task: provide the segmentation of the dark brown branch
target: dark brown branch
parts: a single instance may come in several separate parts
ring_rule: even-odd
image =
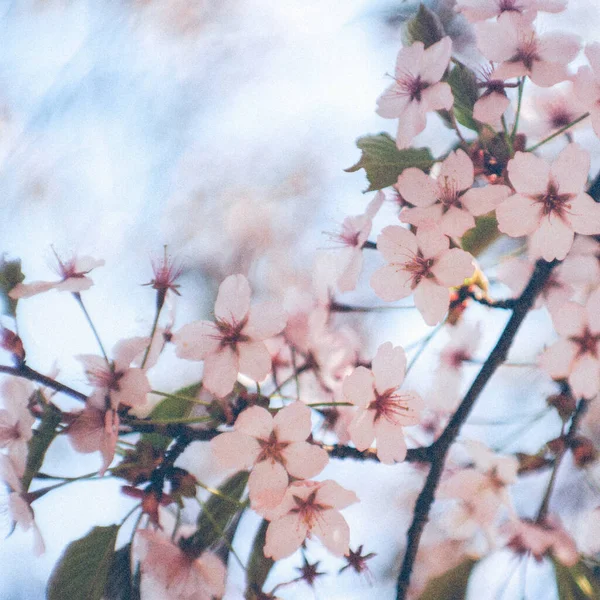
[[[16,367],[12,367],[0,365],[0,373],[3,373],[27,379],[39,383],[56,391],[63,393],[84,402],[88,399],[86,395],[71,388],[30,368],[24,362],[22,364]]]
[[[329,454],[331,458],[362,460],[372,460],[378,462],[376,451],[370,449],[362,452],[352,447],[341,445],[333,445],[329,446],[325,445],[323,447]],[[408,449],[406,459],[407,462],[417,462],[430,463],[433,455],[433,446]]]
[[[122,425],[126,426],[130,431],[124,433],[151,433],[173,438],[177,438],[184,437],[190,441],[209,441],[221,433],[215,429],[196,429],[188,425],[179,423],[174,423],[158,424],[150,422],[146,424],[143,419],[128,420],[126,417],[121,420]]]
[[[422,533],[429,517],[429,513],[444,467],[446,456],[451,445],[457,437],[473,406],[486,385],[497,369],[506,359],[509,350],[521,324],[532,307],[536,298],[546,283],[557,261],[547,262],[541,260],[537,262],[536,267],[526,288],[516,302],[513,313],[498,341],[455,413],[441,435],[432,447],[432,456],[431,467],[424,486],[416,502],[412,522],[407,533],[407,546],[400,573],[397,582],[397,600],[405,600],[413,567],[417,554]]]

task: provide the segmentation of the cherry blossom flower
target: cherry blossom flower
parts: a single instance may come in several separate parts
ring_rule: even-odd
[[[573,393],[577,397],[594,398],[600,389],[600,289],[596,289],[589,297],[585,306],[575,302],[567,302],[551,311],[551,315],[556,332],[561,336],[559,340],[546,349],[539,358],[539,365],[555,379],[567,378]]]
[[[3,378],[0,384],[0,396],[3,400],[5,408],[0,410],[0,448],[6,448],[19,476],[24,475],[28,450],[28,443],[33,435],[32,428],[35,420],[28,408],[28,402],[34,392],[34,386],[26,380],[10,377]]]
[[[271,369],[271,358],[263,340],[281,333],[286,323],[286,314],[277,302],[266,302],[250,306],[251,289],[244,275],[231,275],[221,283],[215,305],[216,323],[205,321],[198,321],[186,325],[172,335],[178,357],[193,360],[204,360],[203,385],[217,396],[223,397],[232,391],[239,372],[257,381],[264,379]]]
[[[384,201],[384,192],[378,192],[375,197],[369,204],[364,214],[345,218],[342,225],[341,232],[331,235],[332,239],[341,243],[343,247],[338,253],[338,268],[340,273],[337,283],[338,289],[342,292],[350,291],[355,289],[362,269],[363,261],[363,254],[362,247],[367,240],[372,228],[372,220]]]
[[[556,520],[547,519],[542,523],[535,523],[522,520],[514,520],[507,523],[505,527],[505,532],[510,538],[507,545],[518,553],[530,552],[538,562],[545,556],[549,554],[568,567],[574,566],[579,560],[579,554],[573,539]]]
[[[221,560],[213,553],[206,551],[198,556],[191,555],[160,534],[147,530],[142,530],[137,533],[140,543],[142,558],[142,575],[151,579],[154,584],[164,591],[164,598],[170,600],[213,600],[221,598],[225,591],[226,569]]]
[[[178,296],[181,295],[177,288],[181,287],[176,283],[177,279],[181,276],[183,269],[181,265],[168,256],[166,246],[164,249],[164,254],[161,260],[152,260],[152,266],[154,277],[149,283],[143,285],[152,287],[159,292],[157,296],[157,305],[161,308],[164,303],[167,291],[171,291]]]
[[[466,17],[469,22],[473,23],[501,16],[506,13],[513,14],[521,14],[532,11],[535,16],[535,11],[541,11],[553,13],[557,13],[561,12],[566,8],[567,0],[457,0],[455,9]]]
[[[248,484],[250,497],[253,509],[259,512],[271,509],[281,502],[289,482],[289,476],[303,479],[312,477],[321,472],[328,462],[328,453],[318,446],[305,442],[311,433],[311,410],[302,402],[296,402],[283,408],[273,418],[267,409],[256,406],[248,408],[239,415],[234,426],[235,431],[224,433],[211,440],[211,448],[218,462],[225,468],[238,470],[252,468]]]
[[[573,78],[574,91],[578,101],[590,112],[592,124],[596,136],[600,137],[600,43],[595,42],[587,45],[586,44],[585,53],[590,65],[581,66]]]
[[[516,192],[495,209],[500,231],[512,237],[529,236],[529,251],[534,258],[540,256],[547,261],[564,259],[571,248],[575,232],[588,235],[600,233],[600,207],[584,190],[589,172],[590,158],[588,153],[577,144],[569,144],[560,153],[551,166],[544,160],[530,153],[518,152],[508,164],[509,178]]]
[[[413,293],[415,304],[428,325],[435,325],[442,320],[448,309],[450,298],[449,286],[458,286],[475,272],[471,254],[457,248],[449,249],[449,241],[447,237],[439,235],[431,235],[423,226],[418,230],[416,235],[401,226],[389,226],[384,228],[377,241],[377,247],[389,264],[377,270],[371,278],[371,285],[377,295],[384,301],[393,301],[401,299]]]
[[[569,78],[567,66],[578,54],[580,47],[580,38],[573,34],[557,32],[552,32],[540,35],[535,30],[532,24],[535,12],[524,14],[505,14],[495,22],[486,22],[475,25],[478,48],[487,59],[498,64],[491,78],[503,80],[515,77],[529,76],[534,83],[542,87],[549,87]]]
[[[576,236],[571,249],[569,253],[560,266],[561,279],[570,284],[586,286],[595,285],[600,281],[600,243],[592,237],[584,236]]]
[[[479,98],[478,98],[473,107],[473,118],[483,123],[488,124],[496,129],[500,129],[502,116],[510,105],[510,101],[505,91],[506,86],[502,80],[497,78],[492,77],[493,70],[484,70],[484,81],[477,85],[485,90]]]
[[[307,537],[317,537],[331,553],[341,557],[349,553],[349,526],[339,511],[358,501],[356,494],[343,488],[333,480],[326,480],[321,482],[307,481],[296,482],[289,486],[280,505],[265,517],[271,522],[267,529],[264,556],[279,560],[291,555],[300,547]]]
[[[468,230],[475,226],[474,216],[480,216],[493,210],[511,193],[507,185],[490,185],[479,188],[471,188],[474,182],[474,169],[472,161],[464,151],[451,152],[443,162],[437,178],[430,177],[418,168],[406,168],[398,178],[397,189],[405,199],[417,208],[404,208],[400,214],[400,220],[418,227],[425,225],[436,225],[443,234],[459,238]]]
[[[377,456],[382,463],[389,464],[404,460],[407,450],[401,427],[418,424],[423,402],[419,396],[411,392],[399,392],[398,389],[404,379],[406,367],[406,356],[402,347],[394,347],[390,341],[380,346],[372,362],[372,370],[360,366],[344,379],[343,390],[345,397],[359,409],[349,427],[350,436],[358,450],[363,451],[370,447],[375,439],[377,443]]]
[[[147,395],[151,390],[145,371],[140,368],[129,367],[135,358],[143,352],[147,346],[149,339],[137,337],[123,340],[116,345],[113,350],[113,362],[109,365],[102,357],[94,355],[81,355],[77,357],[83,365],[89,382],[95,389],[89,401],[90,406],[117,409],[122,405],[133,407],[145,405]]]
[[[415,42],[411,46],[402,48],[398,53],[393,84],[378,98],[377,114],[385,118],[399,118],[397,137],[397,145],[399,149],[408,147],[414,137],[425,129],[427,112],[443,109],[451,109],[453,102],[453,96],[449,84],[440,81],[449,63],[452,50],[452,45],[450,37],[445,37],[425,50],[423,42]]]
[[[55,282],[38,281],[26,284],[22,283],[17,284],[9,293],[10,298],[17,299],[27,298],[53,289],[75,293],[87,290],[93,285],[93,281],[87,276],[94,268],[105,265],[105,260],[97,260],[88,256],[72,257],[67,260],[62,260],[55,252],[56,263],[57,261],[56,270],[61,279]]]

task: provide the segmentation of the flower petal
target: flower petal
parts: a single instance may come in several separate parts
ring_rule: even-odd
[[[244,275],[238,274],[228,276],[220,285],[216,301],[214,310],[216,318],[224,321],[228,323],[239,323],[243,321],[247,314],[250,308],[250,301],[251,291],[248,281]]]
[[[248,314],[248,321],[246,325],[243,329],[243,333],[255,340],[263,340],[276,335],[284,329],[286,324],[287,316],[280,303],[272,301],[255,304],[251,307]]]
[[[546,192],[550,175],[550,167],[546,161],[532,154],[518,151],[515,155],[515,157],[508,162],[508,172],[510,180],[512,184],[518,193],[528,195],[534,195]]]
[[[287,514],[270,523],[267,529],[266,536],[266,542],[264,548],[264,556],[278,560],[290,556],[297,550],[306,538],[308,532],[308,528],[305,522],[300,518],[298,514]]]
[[[318,475],[325,467],[329,461],[329,455],[324,449],[316,445],[305,442],[296,442],[289,445],[282,453],[285,460],[285,467],[289,474],[296,478],[307,479]]]
[[[372,444],[375,438],[374,421],[375,412],[372,410],[368,410],[360,409],[355,416],[347,429],[354,444],[359,451],[363,451],[369,448]]]
[[[239,360],[239,372],[257,381],[263,380],[271,370],[272,365],[270,353],[262,340],[254,342],[242,342],[237,345]]]
[[[498,223],[498,227],[500,231],[512,237],[519,237],[531,234],[538,228],[542,217],[542,205],[527,197],[516,194],[507,199],[498,206],[496,210],[496,215]]]
[[[448,310],[450,299],[450,294],[447,288],[436,284],[429,280],[424,279],[416,287],[414,293],[414,300],[416,306],[426,323],[431,326],[436,325],[443,319]]]
[[[438,193],[438,183],[433,179],[424,173],[421,169],[411,167],[404,170],[398,178],[396,187],[403,198],[412,205],[420,207],[428,207],[436,201]]]
[[[277,434],[278,440],[282,442],[298,442],[306,440],[309,436],[312,428],[311,417],[311,409],[302,402],[297,401],[284,407],[284,408],[278,411],[273,421],[274,429]]]
[[[366,407],[375,398],[374,391],[375,380],[372,372],[363,366],[359,366],[349,375],[345,377],[342,386],[343,393],[347,400],[360,407]]]
[[[258,512],[271,510],[281,503],[287,488],[289,481],[288,475],[285,468],[278,462],[271,460],[264,460],[255,465],[250,475],[248,482],[249,492],[252,508]]]
[[[349,553],[349,547],[350,533],[348,524],[341,514],[336,510],[325,510],[321,511],[311,531],[311,533],[318,537],[326,548],[333,554],[340,557]]]
[[[557,184],[560,194],[578,194],[582,192],[587,182],[590,166],[590,157],[589,153],[576,143],[570,143],[562,150],[552,165],[550,171],[552,179]]]
[[[268,439],[274,428],[274,420],[269,411],[264,408],[257,406],[253,406],[241,412],[237,418],[234,425],[235,430],[258,439]]]
[[[238,470],[247,469],[253,466],[260,452],[260,447],[255,437],[236,431],[221,433],[210,441],[211,450],[218,464],[224,469]]]
[[[216,353],[220,345],[221,336],[217,326],[213,323],[206,321],[197,321],[185,325],[179,330],[173,334],[172,340],[176,349],[176,353],[178,357],[190,360],[203,360],[211,354]]]
[[[471,254],[461,249],[454,248],[444,252],[435,262],[431,269],[437,280],[440,284],[447,287],[460,285],[466,279],[473,275],[475,268],[473,264],[473,258]]]
[[[386,419],[382,418],[376,423],[375,428],[377,451],[377,455],[380,461],[385,464],[392,464],[395,462],[400,462],[405,459],[407,451],[406,443],[403,435],[402,428]]]
[[[372,362],[372,371],[375,381],[375,387],[381,393],[391,389],[396,389],[401,385],[404,379],[406,367],[406,354],[403,348],[399,346],[394,347],[391,342],[386,342],[379,347],[375,356]]]
[[[232,391],[238,375],[238,357],[229,346],[223,348],[219,351],[206,357],[204,364],[203,385],[214,394],[219,397],[224,397]]]

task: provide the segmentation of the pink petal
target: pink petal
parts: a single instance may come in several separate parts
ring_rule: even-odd
[[[575,361],[574,369],[569,376],[568,380],[575,397],[583,397],[587,399],[592,399],[597,395],[600,388],[600,367],[598,360],[588,355],[584,355]]]
[[[586,185],[590,167],[590,157],[589,153],[576,143],[569,143],[561,152],[551,166],[551,176],[558,186],[560,194],[580,194]]]
[[[464,151],[460,149],[451,153],[442,164],[438,178],[441,185],[447,180],[455,185],[451,186],[459,191],[465,190],[473,185],[474,179],[474,169],[472,161]]]
[[[600,204],[596,203],[587,193],[582,193],[570,201],[571,208],[568,212],[568,217],[574,230],[578,233],[586,235],[594,235],[600,233]]]
[[[454,100],[453,94],[451,88],[448,83],[442,82],[426,88],[422,93],[422,108],[424,112],[446,109],[444,110],[451,110]]]
[[[412,283],[412,275],[408,272],[402,269],[401,265],[388,265],[381,268],[374,272],[369,283],[378,297],[385,301],[389,302],[398,300],[409,296],[412,292],[411,281]]]
[[[560,307],[551,311],[554,328],[559,335],[566,337],[580,336],[583,333],[589,313],[586,312],[586,308],[580,304],[575,302],[566,302]]]
[[[433,265],[432,271],[439,283],[447,287],[456,286],[462,284],[464,280],[472,276],[475,269],[472,255],[460,249],[454,248],[444,252]]]
[[[440,81],[450,61],[452,50],[452,42],[450,37],[446,36],[425,50],[422,57],[420,73],[423,80],[431,84]]]
[[[469,190],[461,197],[461,201],[464,207],[474,216],[480,216],[488,213],[495,209],[510,195],[511,191],[509,187],[504,185],[489,185],[479,188],[474,188]]]
[[[585,309],[590,330],[595,334],[600,332],[600,288],[596,288],[590,295],[587,300]]]
[[[204,583],[204,587],[211,597],[221,597],[225,594],[225,590],[226,568],[221,559],[211,552],[203,552],[200,556],[194,563],[194,568],[200,572],[200,578]]]
[[[289,474],[294,477],[302,479],[307,479],[318,475],[327,465],[329,461],[329,455],[324,449],[316,445],[305,442],[297,442],[290,444],[283,452],[283,456],[285,460],[285,466]]]
[[[311,414],[310,408],[301,402],[297,401],[284,407],[284,408],[278,411],[273,421],[273,425],[279,441],[284,442],[298,442],[306,440],[309,436],[312,429]]]
[[[519,152],[515,153],[515,157],[508,162],[508,170],[510,181],[519,194],[534,195],[546,192],[550,175],[550,167],[547,162],[542,159],[535,156],[531,153]]]
[[[320,514],[313,527],[311,533],[320,539],[324,546],[333,554],[340,557],[349,553],[349,547],[350,531],[347,523],[341,514],[335,510],[323,510]]]
[[[21,299],[30,297],[47,291],[54,288],[57,284],[53,282],[47,282],[40,281],[27,284],[20,283],[10,290],[8,294],[11,299]]]
[[[373,219],[378,212],[385,201],[385,197],[384,193],[380,190],[376,194],[374,198],[369,202],[365,211],[365,215],[369,220]]]
[[[57,291],[77,293],[83,291],[90,289],[93,285],[93,281],[88,277],[84,276],[82,277],[70,277],[58,283],[53,286]]]
[[[406,355],[404,350],[401,346],[394,347],[391,342],[386,342],[379,347],[375,356],[372,362],[372,371],[375,381],[375,387],[381,393],[391,389],[395,389],[401,385],[404,379],[406,367]]]
[[[473,118],[483,123],[486,123],[497,129],[501,126],[501,117],[510,105],[510,101],[506,95],[498,92],[493,92],[480,97],[475,103],[473,109]]]
[[[119,390],[110,392],[111,400],[113,403],[113,408],[117,408],[119,404],[134,407],[146,405],[147,395],[152,389],[145,373],[142,369],[136,368],[132,368],[124,371],[123,375],[118,383]]]
[[[341,250],[343,254],[340,258],[340,262],[341,266],[340,270],[341,274],[337,282],[338,289],[342,292],[353,291],[356,287],[362,270],[363,262],[363,256],[361,248],[345,248]]]
[[[10,457],[4,454],[0,454],[0,481],[5,483],[14,491],[20,493],[22,489],[20,478],[16,471],[15,466]]]
[[[215,324],[207,321],[197,321],[183,326],[180,330],[173,334],[172,340],[176,349],[176,353],[178,357],[190,360],[203,360],[208,356],[217,352],[220,346],[221,336],[220,332]]]
[[[278,462],[270,460],[265,460],[256,464],[253,469],[248,480],[249,492],[252,508],[258,512],[270,510],[280,504],[286,491],[289,481],[288,475],[284,467]]]
[[[238,357],[229,346],[223,348],[218,352],[210,355],[205,358],[203,380],[203,385],[214,394],[219,397],[224,397],[232,391],[238,375]]]
[[[600,42],[591,42],[586,45],[585,50],[585,54],[589,62],[591,67],[596,74],[600,74]]]
[[[257,406],[252,406],[241,413],[237,418],[234,425],[235,430],[246,435],[265,440],[269,438],[274,428],[274,420],[269,411],[264,408]]]
[[[539,228],[534,232],[530,238],[529,249],[532,256],[540,256],[547,261],[551,261],[555,259],[562,260],[566,257],[573,243],[574,233],[572,228],[560,218],[551,213],[546,217],[542,218]]]
[[[517,31],[513,24],[507,20],[502,20],[494,23],[488,22],[475,24],[475,30],[477,41],[477,46],[484,57],[493,62],[501,63],[512,57],[517,49],[518,39]]]
[[[279,303],[272,301],[270,302],[265,302],[254,305],[250,308],[248,315],[248,321],[246,325],[243,329],[243,333],[255,340],[263,340],[276,335],[284,329],[286,324],[287,316],[285,312]]]
[[[403,149],[409,147],[414,138],[426,128],[426,107],[416,100],[411,100],[400,117],[398,124],[396,142],[398,149]]]
[[[569,71],[565,66],[556,62],[549,62],[535,61],[532,66],[531,71],[529,75],[532,81],[537,85],[541,87],[550,87],[556,84],[569,79]]]
[[[431,326],[436,325],[443,319],[449,307],[450,295],[449,291],[446,287],[442,287],[428,280],[424,279],[419,283],[414,292],[414,298],[415,304],[427,324]]]
[[[395,75],[396,79],[401,79],[408,73],[415,76],[420,74],[424,53],[424,45],[422,42],[418,41],[409,46],[402,47],[397,55],[395,67]]]
[[[414,234],[404,227],[393,225],[384,228],[378,237],[377,242],[377,248],[387,262],[394,263],[404,263],[413,258],[418,249],[417,240]]]
[[[211,450],[217,462],[223,469],[230,470],[237,470],[248,469],[253,466],[260,452],[260,447],[255,437],[237,431],[221,433],[210,441]]]
[[[400,462],[405,459],[407,451],[406,443],[403,435],[402,428],[384,418],[379,420],[375,427],[377,443],[377,455],[380,461],[385,464],[392,464],[395,462]]]
[[[475,220],[469,211],[453,206],[443,215],[440,226],[441,230],[447,235],[454,237],[462,237],[464,233],[475,226]]]
[[[436,201],[438,192],[438,185],[436,181],[427,175],[420,169],[412,167],[404,170],[398,178],[396,187],[403,198],[411,204],[421,207],[428,207]]]
[[[271,522],[267,528],[266,537],[266,542],[264,548],[264,553],[266,557],[270,557],[277,560],[290,556],[297,550],[306,538],[308,531],[306,523],[300,518],[298,514],[288,514]]]
[[[448,249],[449,245],[449,241],[447,237],[441,234],[439,228],[428,226],[423,226],[418,229],[416,237],[424,258],[433,258],[437,256]]]
[[[441,221],[443,212],[443,205],[439,202],[424,208],[416,207],[412,208],[404,207],[401,210],[399,217],[400,221],[404,223],[408,223],[414,225],[418,228],[427,227],[431,231],[439,228],[438,226]]]
[[[257,381],[263,380],[271,370],[272,365],[270,353],[262,340],[255,342],[242,342],[237,345],[239,360],[239,372]]]
[[[369,448],[372,444],[375,438],[374,420],[375,412],[372,410],[366,410],[360,409],[355,416],[347,429],[354,444],[359,451],[363,451]]]
[[[239,323],[243,321],[247,314],[250,308],[250,301],[251,291],[248,281],[244,275],[229,275],[220,285],[214,309],[216,318],[224,321],[228,323]]]
[[[578,35],[555,31],[543,34],[539,37],[538,48],[539,55],[542,61],[560,63],[565,65],[573,60],[579,52],[581,47],[581,39]]]
[[[527,197],[516,194],[507,199],[498,206],[496,210],[496,215],[498,223],[498,227],[500,231],[512,237],[519,237],[533,233],[539,227],[542,216],[542,205]]]
[[[359,366],[349,375],[345,377],[342,386],[343,393],[347,400],[360,407],[366,407],[369,403],[375,399],[374,390],[375,380],[372,372],[363,366]]]
[[[135,337],[122,340],[116,344],[112,352],[113,358],[118,367],[124,368],[129,367],[136,357],[144,353],[150,341],[149,337]]]
[[[539,360],[539,366],[549,374],[552,378],[566,378],[570,372],[572,363],[577,353],[577,347],[574,343],[567,340],[561,339],[556,342],[544,351]]]
[[[530,70],[520,61],[516,62],[504,62],[494,69],[489,77],[494,80],[505,80],[530,75]],[[540,64],[539,62],[534,62],[533,66],[536,66]]]
[[[401,91],[401,89],[396,82],[390,86],[381,94],[377,100],[377,106],[376,113],[383,118],[398,118],[404,113],[410,101],[410,97]]]
[[[316,494],[316,501],[321,504],[331,506],[337,510],[341,510],[355,503],[359,502],[359,499],[355,492],[344,488],[334,480],[326,480],[319,483],[319,487]]]
[[[600,108],[594,107],[590,109],[591,116],[593,129],[597,137],[600,137]]]

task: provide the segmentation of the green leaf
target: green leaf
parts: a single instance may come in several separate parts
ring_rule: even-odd
[[[457,566],[438,577],[430,580],[419,600],[465,600],[469,579],[473,569],[478,561],[471,559],[467,559]]]
[[[438,16],[423,4],[421,4],[414,18],[407,22],[404,38],[405,45],[410,45],[417,41],[421,41],[426,48],[441,40],[445,34],[442,24]]]
[[[554,566],[558,591],[559,600],[600,600],[600,582],[595,576],[590,568],[582,561],[570,567],[565,566],[553,557],[552,561]]]
[[[141,600],[139,582],[139,564],[136,570],[136,575],[132,577],[131,568],[131,544],[128,543],[113,554],[110,563],[104,591],[104,596],[105,600]]]
[[[201,382],[183,388],[175,392],[173,396],[166,397],[153,408],[148,417],[152,420],[181,419],[189,417],[195,404],[192,400],[188,401],[182,398],[186,396],[195,399],[202,386]],[[155,448],[162,449],[166,449],[172,439],[162,435],[153,433],[148,433],[141,436],[141,440],[148,442]]]
[[[247,567],[247,583],[246,596],[247,600],[254,600],[262,590],[274,562],[271,558],[265,557],[264,553],[264,549],[266,538],[266,533],[269,522],[263,519],[255,537]]]
[[[50,445],[57,435],[57,428],[61,421],[61,412],[52,404],[44,404],[44,410],[40,423],[37,429],[33,431],[33,435],[28,444],[28,454],[25,472],[22,480],[23,490],[28,490],[32,480],[41,468],[43,463],[46,452]]]
[[[237,513],[241,510],[240,501],[246,487],[249,475],[248,471],[240,471],[227,480],[218,488],[219,494],[212,494],[205,503],[197,521],[197,530],[193,535],[193,545],[197,548],[207,548],[215,543],[223,537],[229,524]]]
[[[21,259],[11,260],[6,260],[3,255],[0,259],[0,296],[4,297],[5,309],[5,313],[14,317],[16,316],[16,308],[18,300],[13,299],[8,296],[9,291],[19,283],[23,281],[25,277],[21,270]]]
[[[84,537],[70,544],[65,551],[52,573],[47,587],[47,600],[102,600],[114,552],[119,526],[113,525],[106,527],[96,527]]]
[[[453,108],[456,119],[460,124],[474,131],[479,131],[479,124],[473,118],[473,107],[478,98],[478,89],[475,74],[469,69],[462,65],[456,65],[450,72],[445,80],[450,86],[452,90],[454,98],[454,103]]]
[[[496,217],[492,214],[475,218],[476,226],[464,234],[462,238],[462,248],[476,257],[477,257],[495,241],[501,235],[498,229]]]
[[[364,167],[370,185],[366,192],[378,190],[387,187],[396,183],[398,177],[406,168],[415,167],[427,172],[433,165],[435,161],[428,148],[410,148],[399,150],[394,139],[388,133],[382,133],[375,135],[370,135],[359,138],[356,143],[358,147],[362,152],[360,160],[353,166],[344,171],[349,172],[355,172]]]

